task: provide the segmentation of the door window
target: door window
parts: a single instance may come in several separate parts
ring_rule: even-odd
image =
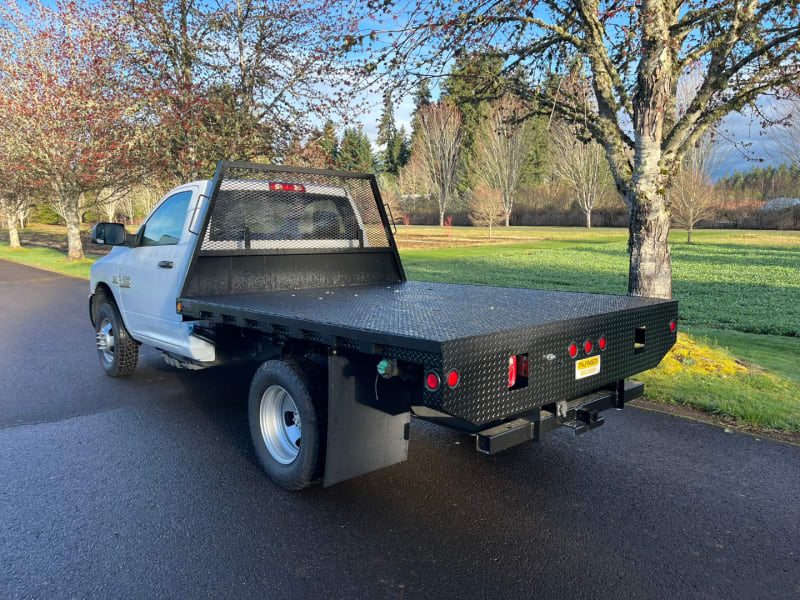
[[[193,194],[190,189],[170,196],[156,211],[145,224],[141,237],[140,246],[174,245],[178,243],[182,234],[190,202]]]

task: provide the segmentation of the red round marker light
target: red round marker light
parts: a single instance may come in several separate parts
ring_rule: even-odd
[[[591,353],[593,346],[591,341],[587,339],[584,343],[584,349],[587,354]]]
[[[573,343],[572,343],[569,348],[569,353],[571,358],[575,358],[577,356],[578,352],[578,348],[577,344]]]
[[[669,325],[670,329],[671,332],[675,332],[677,328],[677,325],[675,320],[672,320]]]
[[[426,380],[426,385],[429,390],[434,391],[438,388],[440,383],[439,376],[435,373],[432,372],[427,375]]]
[[[448,375],[447,381],[449,386],[452,388],[456,386],[458,384],[459,380],[459,376],[457,372],[458,371],[452,370]]]
[[[605,349],[607,345],[607,341],[605,337],[601,337],[598,342],[598,346],[601,351],[605,350]]]

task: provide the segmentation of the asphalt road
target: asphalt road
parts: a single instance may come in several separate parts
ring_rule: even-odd
[[[155,351],[144,351],[136,374],[122,381],[105,377],[99,364],[87,315],[87,283],[0,260],[0,598],[308,598],[416,598],[541,597],[596,598],[797,598],[800,594],[800,448],[721,430],[709,425],[634,408],[606,414],[606,426],[576,438],[567,430],[490,458],[475,453],[470,438],[418,422],[412,424],[409,461],[329,488],[291,494],[263,477],[249,442],[245,411],[249,367],[184,373],[165,366]]]

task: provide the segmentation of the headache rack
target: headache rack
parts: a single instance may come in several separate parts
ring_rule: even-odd
[[[180,296],[226,293],[245,293],[274,290],[405,281],[405,276],[387,216],[374,175],[337,171],[235,162],[220,162],[215,175],[211,195],[192,260],[181,290]]]

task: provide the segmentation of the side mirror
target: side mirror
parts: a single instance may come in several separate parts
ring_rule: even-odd
[[[92,228],[90,236],[90,242],[94,244],[117,246],[122,246],[126,244],[127,235],[124,225],[116,223],[97,223]]]

